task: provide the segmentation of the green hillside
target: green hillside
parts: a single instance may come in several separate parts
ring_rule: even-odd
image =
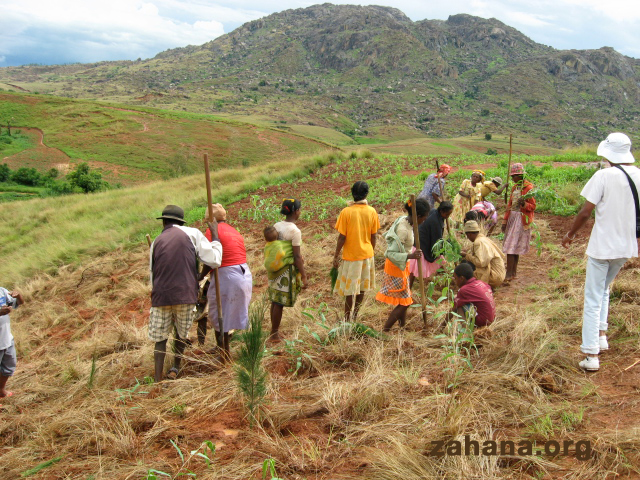
[[[108,181],[125,184],[136,184],[193,173],[199,170],[204,153],[208,153],[213,168],[240,168],[312,154],[327,148],[325,143],[293,133],[203,114],[166,111],[60,98],[52,96],[0,93],[0,129],[6,133],[6,125],[10,122],[16,140],[9,145],[0,143],[0,160],[11,168],[34,167],[42,171],[55,167],[65,174],[74,164],[85,162],[99,170]]]

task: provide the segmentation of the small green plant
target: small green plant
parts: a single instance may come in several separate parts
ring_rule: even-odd
[[[64,458],[63,456],[59,456],[44,462],[43,462],[36,466],[21,473],[20,476],[24,478],[34,475],[42,470],[55,464]]]
[[[484,137],[486,139],[484,140],[490,141],[492,138],[492,134],[488,133],[486,133]]]
[[[288,340],[285,339],[285,350],[289,356],[290,367],[288,371],[296,375],[302,367],[305,359],[311,363],[311,357],[306,353],[301,351],[298,347],[299,345],[304,344],[304,341],[300,339],[296,339]]]
[[[491,156],[498,155],[498,151],[497,150],[492,148],[488,148],[486,154],[487,155]]]
[[[529,425],[528,430],[530,434],[541,436],[546,439],[550,438],[554,434],[555,428],[553,421],[549,413],[533,420],[533,422]]]
[[[185,415],[186,411],[186,405],[184,404],[174,404],[171,409],[171,413],[182,418]]]
[[[97,354],[94,352],[92,356],[92,362],[91,369],[87,385],[89,389],[93,388],[95,377],[97,370]]]
[[[159,476],[169,478],[173,480],[179,477],[188,476],[195,479],[197,475],[193,472],[187,469],[188,465],[195,456],[203,459],[208,469],[212,467],[211,466],[215,452],[215,445],[210,441],[204,441],[197,449],[190,451],[189,456],[185,458],[185,453],[183,452],[175,441],[171,439],[170,442],[180,457],[182,464],[178,471],[173,475],[169,473],[154,469],[148,469],[145,480],[158,480]]]
[[[284,480],[277,476],[275,465],[275,461],[272,457],[263,461],[262,476],[262,480]]]
[[[246,406],[249,412],[251,425],[257,420],[259,408],[264,401],[267,387],[267,374],[262,364],[265,352],[265,334],[263,330],[262,323],[266,312],[267,304],[266,300],[262,299],[252,304],[249,311],[250,323],[250,328],[241,334],[242,343],[236,363],[235,370],[238,387],[245,397]]]

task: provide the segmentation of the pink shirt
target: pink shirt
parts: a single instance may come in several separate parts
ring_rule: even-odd
[[[495,303],[491,287],[487,284],[472,276],[460,289],[454,300],[454,305],[456,309],[462,307],[467,304],[471,304],[475,306],[477,312],[475,322],[477,327],[485,326],[490,324],[495,320],[496,308]]]

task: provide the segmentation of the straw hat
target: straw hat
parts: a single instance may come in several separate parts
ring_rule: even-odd
[[[480,231],[479,225],[476,221],[470,220],[471,221],[467,221],[464,225],[464,232],[467,233],[476,233]]]
[[[605,158],[612,163],[617,164],[623,164],[634,163],[635,159],[631,153],[631,141],[628,136],[622,133],[616,132],[617,133],[612,133],[603,141],[599,145],[597,151],[597,155]]]
[[[218,203],[212,205],[212,211],[214,218],[218,221],[225,221],[226,219],[226,211],[222,205]],[[208,218],[208,209],[207,211],[207,220]]]

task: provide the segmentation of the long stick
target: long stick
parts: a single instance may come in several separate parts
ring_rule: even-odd
[[[506,182],[508,187],[509,181],[509,176],[511,164],[512,150],[512,134],[510,134],[509,139],[510,143],[509,154],[508,167],[507,174],[507,178]],[[508,202],[508,188],[505,188],[504,195],[504,199],[506,205]]]
[[[423,321],[426,328],[427,325],[427,319],[426,300],[422,267],[422,259],[417,259],[418,270],[419,278],[419,282],[421,297],[422,309],[422,313]],[[412,219],[416,249],[420,251],[420,243],[417,220],[417,214],[415,200],[415,195],[411,194],[410,198]]]
[[[627,371],[636,365],[640,363],[640,359],[637,360],[631,365],[624,369],[623,371]]]
[[[151,238],[149,234],[146,234],[146,239],[149,247],[151,247],[152,243]]]
[[[446,194],[444,190],[443,191],[443,187],[441,179],[438,175],[440,169],[438,160],[437,159],[435,160],[437,169],[436,178],[438,178],[439,187],[441,195],[442,200],[445,201],[446,199]],[[447,235],[450,236],[450,231],[449,220],[450,219],[446,218],[446,225]]]
[[[213,271],[215,284],[216,300],[217,305],[218,321],[222,342],[224,348],[225,354],[228,358],[229,351],[228,340],[228,336],[225,336],[223,315],[221,303],[218,268],[214,268]],[[214,218],[213,214],[213,210],[210,175],[208,156],[205,152],[204,157],[205,178],[206,182],[207,195],[208,213],[209,221],[212,222]]]

